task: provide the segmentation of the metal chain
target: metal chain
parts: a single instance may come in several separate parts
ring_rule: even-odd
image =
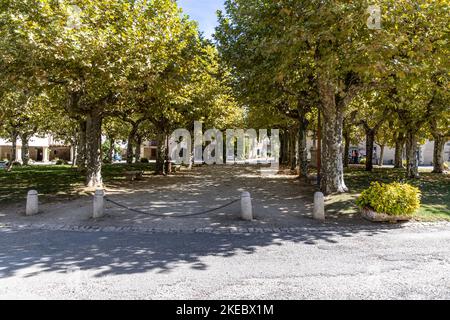
[[[236,203],[241,200],[240,199],[236,199],[228,203],[216,208],[196,213],[190,214],[180,215],[174,216],[170,216],[162,214],[155,214],[131,208],[127,206],[112,200],[107,197],[104,197],[105,200],[117,206],[127,210],[133,212],[140,214],[147,215],[160,218],[185,218],[203,215],[209,213],[225,208],[232,205],[232,204]]]

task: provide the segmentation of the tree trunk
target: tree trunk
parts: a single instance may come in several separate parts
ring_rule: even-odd
[[[308,172],[308,161],[307,138],[307,133],[308,121],[303,116],[303,119],[300,119],[300,125],[298,133],[298,152],[299,172],[299,176],[305,178],[307,178]]]
[[[139,135],[138,135],[135,140],[136,144],[135,149],[135,161],[136,163],[140,162],[142,156],[141,153],[141,147],[143,138]]]
[[[378,165],[381,167],[384,165],[384,159],[385,145],[380,145],[380,156]]]
[[[373,171],[373,152],[374,148],[375,132],[374,130],[367,130],[366,128],[366,171],[370,171],[369,172]]]
[[[348,191],[344,181],[343,152],[343,111],[336,103],[335,89],[336,87],[334,82],[320,76],[318,83],[324,119],[323,128],[322,157],[322,164],[320,180],[320,185],[321,189],[325,194],[336,193],[343,193]]]
[[[290,137],[290,142],[289,147],[290,151],[289,156],[290,154],[290,170],[292,171],[296,170],[296,164],[297,166],[296,157],[296,135],[294,129],[292,129],[289,135]]]
[[[344,130],[344,140],[345,142],[343,164],[344,162],[344,168],[348,168],[349,166],[349,160],[350,142],[350,134],[348,130]]]
[[[73,156],[72,167],[76,166],[78,161],[77,156],[78,140],[77,142],[76,136],[73,141]]]
[[[414,179],[419,178],[418,168],[417,149],[417,139],[414,132],[410,130],[407,134],[406,146],[407,168],[407,178]]]
[[[87,114],[87,118],[86,125],[87,129],[86,134],[86,154],[87,158],[86,173],[86,185],[91,188],[103,186],[101,171],[102,167],[101,142],[101,136],[102,118],[100,112],[97,110],[93,110]]]
[[[126,159],[127,164],[132,164],[133,162],[134,155],[133,148],[134,136],[133,136],[130,134],[128,138],[127,149],[126,155],[127,161]]]
[[[444,136],[436,134],[434,135],[433,136],[435,141],[434,142],[433,162],[434,170],[433,168],[433,173],[437,173],[441,174],[444,173],[444,157],[445,141]]]
[[[157,152],[156,163],[155,173],[159,175],[165,175],[165,164],[166,150],[165,135],[163,134],[158,134],[157,139],[158,144],[157,148]]]
[[[132,124],[132,128],[130,132],[128,137],[127,152],[127,162],[128,164],[132,164],[133,162],[133,158],[135,155],[133,151],[134,145],[135,141],[136,143],[136,138],[139,127],[140,122],[138,122]]]
[[[172,160],[169,154],[169,138],[166,134],[165,139],[165,175],[172,174],[172,164],[171,160]]]
[[[403,151],[405,140],[404,135],[402,134],[398,134],[395,139],[395,152],[394,167],[400,169],[400,168],[403,169],[404,168],[403,163]]]
[[[29,163],[30,158],[29,147],[29,141],[30,135],[28,134],[22,134],[21,137],[22,145],[21,149],[22,159],[23,165],[27,166]]]
[[[287,165],[289,160],[288,159],[288,142],[289,142],[287,130],[283,130],[282,151],[281,149],[282,159],[281,163],[284,165]]]
[[[18,131],[13,131],[11,135],[11,144],[12,142],[10,162],[11,164],[17,161],[17,140],[19,136],[20,135],[16,132]]]
[[[87,160],[86,151],[86,143],[87,125],[86,121],[80,121],[79,124],[78,132],[77,147],[77,166],[80,171],[81,171],[85,170],[86,166],[86,158]]]
[[[7,170],[7,172],[10,172],[12,169],[14,165],[14,161],[15,163],[17,159],[16,154],[18,134],[19,133],[15,130],[14,129],[11,133],[11,141],[12,145],[11,150],[11,154],[8,165]]]
[[[113,163],[115,150],[115,139],[112,137],[110,137],[109,140],[109,146],[107,158],[108,163]]]

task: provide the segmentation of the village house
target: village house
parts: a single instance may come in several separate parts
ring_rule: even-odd
[[[71,162],[73,161],[74,155],[73,148],[60,141],[55,140],[51,135],[47,135],[45,136],[33,136],[29,141],[29,148],[30,160],[34,162],[47,163],[59,159]],[[10,141],[0,138],[0,160],[11,160],[12,156],[12,152],[16,153],[16,160],[20,162],[22,161],[22,154],[21,150],[22,146],[22,141],[18,138],[16,149],[15,151],[12,150],[12,144]]]
[[[426,140],[425,144],[419,146],[417,154],[420,166],[432,166],[433,162],[434,142]],[[395,149],[393,148],[385,147],[383,161],[383,165],[393,165],[395,157]],[[352,146],[350,149],[350,157],[353,152],[357,152],[359,158],[364,158],[366,155],[366,150],[365,143],[363,142],[358,146]],[[381,155],[381,150],[380,146],[375,144],[374,147],[374,163],[378,163],[379,159]],[[444,154],[444,161],[450,162],[450,141],[445,145]]]

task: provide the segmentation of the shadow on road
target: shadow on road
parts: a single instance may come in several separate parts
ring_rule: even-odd
[[[361,236],[372,236],[388,232],[401,226],[381,225],[376,228],[359,226],[348,229],[311,230],[300,233],[205,234],[163,234],[113,233],[86,233],[55,231],[22,231],[4,230],[0,231],[0,238],[2,245],[0,252],[0,279],[15,276],[19,271],[23,277],[32,277],[41,273],[52,272],[66,273],[68,269],[75,268],[92,271],[96,277],[111,275],[134,274],[152,271],[159,273],[170,273],[181,265],[187,265],[192,269],[203,271],[208,269],[208,265],[203,262],[204,257],[221,257],[225,260],[238,254],[253,254],[260,248],[270,246],[282,246],[291,243],[327,246],[329,250],[339,247],[341,241],[345,238]],[[24,270],[33,266],[32,271]]]

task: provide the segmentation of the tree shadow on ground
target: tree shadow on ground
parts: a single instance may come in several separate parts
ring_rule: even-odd
[[[310,230],[294,233],[249,233],[245,234],[175,233],[148,234],[142,233],[115,233],[99,232],[87,233],[56,231],[27,231],[1,230],[0,235],[3,244],[0,250],[0,278],[12,277],[20,273],[22,277],[26,278],[49,272],[65,273],[76,268],[80,270],[93,272],[95,277],[110,275],[137,274],[146,272],[171,273],[181,266],[188,265],[192,270],[207,271],[209,266],[204,261],[204,257],[222,257],[224,265],[228,258],[244,254],[255,254],[259,248],[292,244],[329,246],[331,250],[340,246],[340,242],[346,238],[365,236],[371,237],[402,227],[401,225],[378,225],[374,227],[360,227]],[[31,267],[33,271],[24,270]]]

